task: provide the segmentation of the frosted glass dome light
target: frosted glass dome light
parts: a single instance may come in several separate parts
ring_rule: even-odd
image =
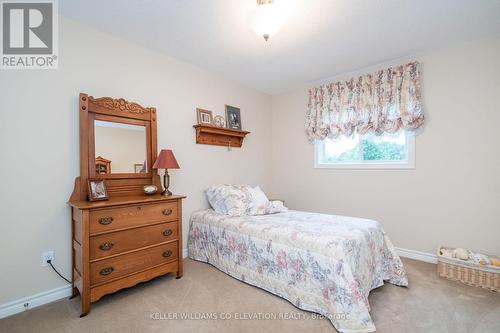
[[[275,1],[271,0],[257,0],[257,7],[251,15],[249,19],[250,24],[252,28],[256,34],[262,37],[267,41],[270,37],[277,33],[280,28],[284,25],[287,19],[287,14],[285,10]]]

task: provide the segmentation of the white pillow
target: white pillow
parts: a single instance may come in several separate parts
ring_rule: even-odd
[[[267,211],[271,208],[271,204],[264,192],[263,192],[259,186],[253,188],[243,189],[244,190],[248,190],[249,194],[251,197],[251,202],[249,203],[249,207],[247,207],[247,215],[258,215],[267,214]]]
[[[271,201],[271,208],[268,214],[273,214],[277,213],[284,212],[288,211],[288,208],[284,206],[284,204],[282,201],[278,200],[273,200],[275,201]]]

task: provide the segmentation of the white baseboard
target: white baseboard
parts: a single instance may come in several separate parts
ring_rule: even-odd
[[[34,308],[45,304],[50,303],[63,298],[71,296],[71,285],[68,285],[60,287],[40,293],[24,298],[0,305],[0,319],[9,316]]]
[[[68,285],[57,288],[36,294],[28,297],[13,301],[0,305],[0,319],[49,303],[56,301],[63,298],[71,296],[71,287],[72,286]],[[183,258],[186,258],[188,255],[188,251],[185,247],[182,254]]]
[[[397,252],[399,256],[416,260],[435,264],[437,263],[437,256],[434,254],[427,253],[414,250],[407,249],[401,248],[396,247],[396,252]]]
[[[49,303],[67,297],[71,296],[71,286],[67,285],[40,293],[21,299],[0,305],[0,319]],[[404,257],[435,264],[437,261],[436,255],[413,250],[400,248],[396,248],[397,253],[402,257]],[[188,252],[187,248],[183,248],[183,258],[188,257]]]

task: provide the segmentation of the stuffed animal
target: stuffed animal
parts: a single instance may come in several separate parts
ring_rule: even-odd
[[[491,265],[495,266],[500,267],[500,258],[496,258],[490,257],[489,259],[491,263]]]
[[[489,265],[490,263],[490,258],[486,255],[479,253],[473,253],[471,257],[470,258],[472,261],[476,263],[484,266],[485,265]]]
[[[453,251],[453,257],[459,259],[464,260],[468,260],[470,256],[469,251],[463,248],[458,248]]]
[[[452,249],[441,248],[440,253],[442,256],[450,258],[454,258],[453,254],[454,250]]]
[[[495,266],[500,267],[500,257],[490,257],[484,254],[479,253],[475,253],[466,249],[462,248],[451,249],[449,248],[440,248],[440,254],[445,257],[450,258],[454,258],[466,261],[468,260],[480,265],[484,266],[485,265],[491,265]]]

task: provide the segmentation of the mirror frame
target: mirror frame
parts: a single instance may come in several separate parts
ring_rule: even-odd
[[[96,178],[105,179],[109,197],[129,195],[143,195],[143,186],[152,184],[161,188],[160,178],[152,167],[157,155],[157,120],[156,107],[144,107],[134,102],[130,102],[122,98],[115,99],[110,97],[95,98],[84,93],[80,93],[79,98],[80,130],[80,175],[77,179],[75,186],[79,188],[78,193],[79,200],[86,200],[88,194],[87,183],[88,178]],[[96,174],[95,169],[95,143],[94,132],[95,120],[102,120],[142,126],[146,126],[146,157],[148,165],[148,172],[139,174],[134,173]]]

